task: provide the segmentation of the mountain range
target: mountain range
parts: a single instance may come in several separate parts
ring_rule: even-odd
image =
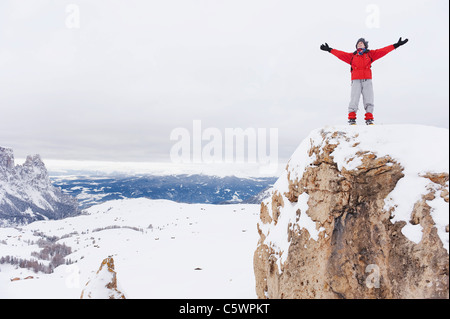
[[[74,216],[80,213],[76,199],[62,192],[60,188],[55,187],[51,182],[46,168],[39,155],[28,156],[23,165],[15,165],[14,160],[14,155],[12,149],[0,147],[0,226],[9,226],[25,224],[38,220],[53,219],[60,219],[70,216]]]
[[[77,198],[81,208],[86,208],[92,205],[110,200],[132,198],[165,199],[185,203],[222,204],[249,203],[260,203],[262,194],[277,180],[273,177],[245,177],[227,176],[223,177],[198,174],[191,175],[181,174],[179,175],[139,175],[135,176],[123,175],[93,176],[55,176],[51,177],[53,184],[62,189],[64,193]]]
[[[121,174],[115,173],[101,174],[91,171],[65,171],[65,174],[49,172],[39,155],[28,156],[23,165],[15,165],[13,149],[0,147],[0,227],[22,225],[38,220],[59,219],[80,214],[82,210],[96,204],[111,200],[135,198],[166,199],[182,203],[221,204],[233,204],[240,203],[259,204],[275,181],[276,177],[247,177],[223,176],[204,174]]]

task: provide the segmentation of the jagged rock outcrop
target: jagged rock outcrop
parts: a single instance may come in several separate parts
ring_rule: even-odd
[[[62,193],[60,189],[53,186],[50,181],[46,168],[39,155],[28,156],[23,165],[14,165],[14,155],[11,149],[0,147],[0,226],[12,226],[26,224],[33,221],[47,219],[59,219],[79,214],[78,203],[73,197]]]
[[[448,130],[421,126],[379,126],[375,127],[330,127],[313,131],[302,143],[290,160],[283,174],[274,186],[271,198],[262,202],[258,230],[260,237],[254,256],[254,269],[256,281],[256,291],[259,298],[449,298],[449,244],[448,221],[449,217],[448,166]]]
[[[117,275],[114,266],[114,260],[111,256],[102,261],[101,265],[94,278],[87,282],[85,287],[82,292],[80,299],[126,299],[124,294],[118,290],[117,285]]]

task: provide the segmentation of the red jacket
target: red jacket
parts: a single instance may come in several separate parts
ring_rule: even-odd
[[[369,50],[360,56],[358,53],[349,53],[333,49],[332,48],[331,53],[343,61],[351,65],[352,72],[351,73],[351,80],[362,79],[372,79],[371,63],[379,59],[395,49],[394,45],[390,45],[380,49],[373,50]]]

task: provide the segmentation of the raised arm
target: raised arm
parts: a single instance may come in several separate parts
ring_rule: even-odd
[[[383,48],[372,50],[370,52],[370,57],[372,58],[372,62],[373,62],[379,59],[395,49],[396,48],[392,45],[390,45]]]
[[[341,60],[349,64],[351,64],[353,56],[353,53],[350,53],[342,51],[335,49],[333,49],[329,52]]]
[[[370,55],[372,59],[372,61],[379,59],[395,49],[396,49],[402,45],[406,44],[408,41],[408,39],[402,40],[401,36],[397,43],[388,46],[380,49],[372,50],[370,51]]]
[[[330,52],[341,60],[349,64],[351,64],[353,54],[351,53],[344,52],[339,50],[333,49],[326,43],[324,45],[323,43],[320,47],[321,50]]]

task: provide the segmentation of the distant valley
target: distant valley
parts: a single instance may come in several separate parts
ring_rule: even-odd
[[[134,176],[126,175],[70,175],[50,176],[53,185],[61,188],[63,193],[75,197],[78,201],[81,209],[110,200],[129,198],[165,199],[185,203],[222,204],[249,203],[260,203],[264,196],[264,192],[274,184],[277,178],[273,177],[259,177],[255,178],[230,176],[224,177],[196,174],[192,175],[138,175]]]

